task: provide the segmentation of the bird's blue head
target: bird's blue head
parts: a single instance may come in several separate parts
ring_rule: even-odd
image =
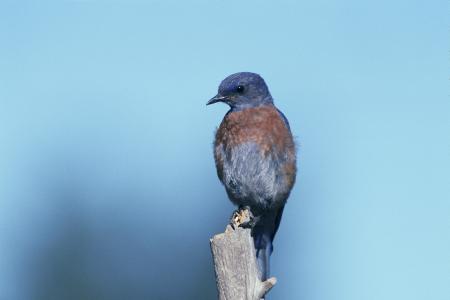
[[[247,108],[255,107],[274,103],[264,79],[258,74],[247,72],[241,72],[230,75],[221,82],[218,90],[218,94],[207,102],[207,105],[219,102],[223,102],[229,105],[234,110],[241,110]]]

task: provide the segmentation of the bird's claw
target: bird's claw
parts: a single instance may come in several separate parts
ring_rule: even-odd
[[[240,207],[236,210],[233,213],[230,220],[230,224],[234,230],[235,229],[238,227],[248,219],[249,210]]]
[[[259,216],[257,217],[253,215],[249,207],[240,207],[235,211],[234,211],[230,221],[230,224],[234,230],[238,227],[244,228],[248,228],[252,229],[258,222],[260,218]]]
[[[245,228],[253,229],[260,219],[260,217],[258,216],[252,216],[254,215],[250,213],[250,217],[249,220],[242,222],[238,227]]]

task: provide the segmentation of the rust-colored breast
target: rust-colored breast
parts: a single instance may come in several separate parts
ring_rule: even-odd
[[[224,155],[234,146],[250,142],[256,143],[260,147],[261,153],[265,158],[270,155],[283,162],[283,174],[291,187],[295,180],[296,165],[295,162],[295,145],[290,131],[288,127],[277,110],[273,105],[268,105],[235,112],[231,112],[226,115],[216,133],[215,145],[215,156],[217,171],[220,179],[222,180],[223,165]]]

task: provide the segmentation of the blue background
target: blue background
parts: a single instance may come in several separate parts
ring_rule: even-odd
[[[353,0],[282,1],[96,1],[72,1],[0,2],[0,299],[215,299],[216,293],[208,241],[211,236],[223,230],[233,208],[217,178],[212,155],[213,132],[228,108],[224,105],[204,106],[224,77],[238,71],[255,71],[265,78],[278,106],[288,116],[299,147],[299,174],[275,242],[271,273],[280,281],[270,294],[272,299],[412,300],[417,299],[449,300],[450,292],[450,133],[448,10],[447,1],[359,1]]]

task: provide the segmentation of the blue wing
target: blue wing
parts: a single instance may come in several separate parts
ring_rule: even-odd
[[[288,120],[284,114],[278,109],[277,108],[278,113],[279,113],[288,129],[290,130],[290,125]]]

